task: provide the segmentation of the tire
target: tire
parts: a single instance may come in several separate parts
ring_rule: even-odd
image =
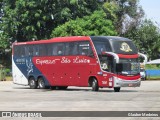
[[[114,87],[114,92],[120,92],[120,87]]]
[[[41,76],[38,80],[38,85],[40,89],[45,89],[46,88],[44,80]]]
[[[38,87],[37,82],[38,81],[35,81],[34,77],[31,77],[29,80],[29,85],[31,89],[37,89],[37,85]]]
[[[96,79],[94,78],[92,82],[92,91],[98,91],[99,89],[98,83]]]

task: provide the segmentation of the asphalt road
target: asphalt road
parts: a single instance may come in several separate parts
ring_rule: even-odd
[[[31,89],[27,86],[16,85],[11,82],[13,81],[0,81],[0,111],[160,111],[160,81],[142,81],[141,86],[142,87],[134,88],[123,88],[122,87],[121,92],[116,93],[112,90],[114,89],[106,88],[102,88],[97,92],[93,92],[92,93],[91,88],[79,87],[70,87],[66,90],[53,90],[47,89],[43,90],[39,89]],[[149,120],[160,120],[160,116],[159,118],[139,118],[138,120],[144,120],[142,119]],[[133,120],[138,118],[128,118],[126,117],[122,119],[125,120]],[[96,120],[96,118],[86,118],[89,119]],[[67,120],[69,119],[70,120],[70,118],[62,118]],[[118,118],[111,118],[116,120],[120,118]],[[100,118],[105,120],[107,119],[105,118]],[[77,120],[81,118],[76,118]],[[59,119],[61,118],[56,118]]]

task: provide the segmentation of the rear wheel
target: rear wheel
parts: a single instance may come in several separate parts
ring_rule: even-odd
[[[114,87],[114,92],[120,92],[120,87]]]
[[[38,80],[38,85],[40,89],[45,89],[46,88],[44,80],[41,76]]]
[[[29,85],[31,89],[36,89],[37,87],[37,81],[35,81],[34,77],[31,77],[29,80]]]
[[[99,89],[98,83],[96,79],[94,78],[93,77],[92,86],[92,91],[98,91]]]

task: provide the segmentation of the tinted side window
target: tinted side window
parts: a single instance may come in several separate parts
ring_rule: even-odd
[[[80,42],[82,41],[78,41],[76,42],[72,42],[58,43],[46,44],[42,44],[26,45],[14,46],[14,55],[17,56],[22,56],[20,57],[25,56],[56,56],[73,55],[89,55],[93,54],[89,41],[86,41],[82,42],[84,41]]]
[[[21,45],[19,46],[14,46],[14,56],[20,57],[24,57],[25,55],[25,46]]]
[[[14,52],[14,56],[19,56],[19,48],[20,50],[19,46],[14,46],[14,50],[13,48]]]
[[[65,51],[65,44],[63,43],[54,43],[52,46],[52,55],[59,56],[60,56],[64,55]]]
[[[65,43],[65,55],[89,55],[93,54],[90,44],[88,41],[84,41],[86,42],[71,42]]]
[[[79,55],[78,44],[78,42],[72,42],[74,43],[70,43],[70,55]]]
[[[51,56],[52,54],[53,44],[37,44],[33,45],[33,56]]]
[[[79,42],[79,55],[89,55],[93,53],[89,42]]]
[[[25,52],[25,56],[33,56],[33,46],[31,45],[26,45],[24,46]]]
[[[96,41],[95,43],[94,41],[95,47],[96,49],[98,54],[101,54],[103,52],[107,52],[105,51],[110,52],[111,50],[111,49],[110,45],[107,41],[103,42]]]
[[[39,47],[39,56],[47,56],[47,45],[45,44],[40,44]]]
[[[78,51],[79,47],[78,49],[78,42],[66,42],[65,45],[65,50],[64,55],[78,55],[79,54]]]
[[[39,45],[33,45],[33,56],[39,56]]]

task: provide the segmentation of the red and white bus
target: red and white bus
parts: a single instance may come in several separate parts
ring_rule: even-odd
[[[28,42],[17,42],[13,43],[12,61],[13,81],[15,84],[28,85],[33,89],[38,88],[43,89],[47,87],[57,88],[62,89],[66,89],[68,86],[91,87],[93,91],[98,91],[99,87],[104,88],[102,87],[114,88],[114,92],[119,92],[121,87],[139,87],[141,82],[140,77],[140,64],[138,60],[139,56],[137,49],[131,40],[126,38],[121,37],[109,36],[74,36],[70,37],[60,37],[47,40],[34,41]]]

